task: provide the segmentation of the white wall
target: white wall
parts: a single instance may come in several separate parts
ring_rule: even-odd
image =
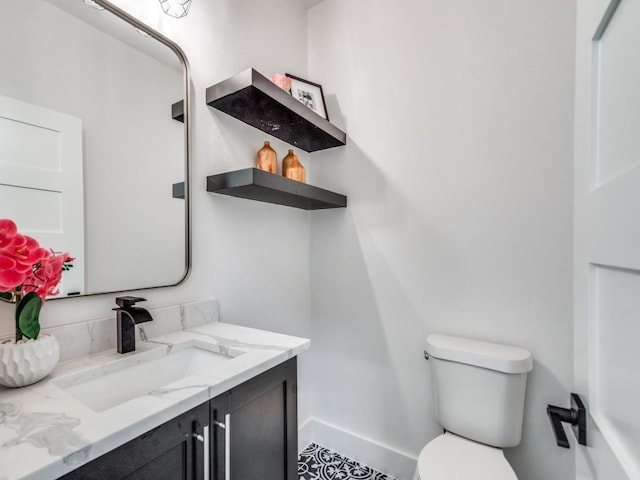
[[[572,452],[555,447],[544,409],[547,403],[565,404],[571,377],[571,187],[574,2],[488,0],[421,1],[327,0],[309,11],[309,78],[323,84],[332,120],[350,134],[348,147],[301,156],[311,182],[349,194],[349,208],[310,214],[301,211],[205,193],[206,175],[249,166],[266,136],[204,105],[204,88],[251,65],[266,74],[288,71],[303,75],[307,68],[307,27],[303,5],[294,0],[194,0],[189,16],[179,21],[162,15],[156,2],[121,0],[117,3],[182,45],[191,63],[193,90],[193,273],[186,283],[178,287],[138,292],[154,307],[215,296],[220,299],[223,320],[312,338],[312,349],[301,358],[300,421],[312,416],[414,457],[425,443],[440,432],[432,417],[428,367],[422,356],[424,336],[436,331],[507,342],[531,348],[536,360],[529,384],[523,445],[506,453],[522,480],[572,478]],[[48,302],[42,314],[46,327],[109,315],[115,294]],[[280,158],[288,146],[270,139]]]
[[[309,78],[323,85],[331,119],[349,133],[348,147],[312,155],[313,181],[349,195],[349,208],[339,213],[314,214],[311,221],[311,267],[314,418],[415,458],[425,443],[442,432],[434,422],[428,364],[423,358],[424,338],[430,332],[451,333],[523,346],[531,349],[536,363],[529,379],[523,443],[505,454],[523,480],[565,480],[573,477],[573,452],[557,448],[545,413],[546,403],[567,404],[572,375],[571,231],[572,227],[572,137],[575,1],[469,0],[437,1],[327,0],[309,11]]]
[[[306,9],[295,0],[218,0],[214,1],[194,0],[189,16],[182,19],[174,19],[163,14],[158,1],[119,0],[115,3],[174,40],[184,49],[191,65],[193,101],[192,132],[193,269],[189,280],[177,287],[135,292],[148,299],[146,306],[157,307],[213,297],[220,299],[222,320],[294,335],[310,336],[309,287],[309,214],[305,211],[210,194],[205,191],[206,175],[252,166],[257,151],[267,137],[254,129],[211,109],[205,103],[205,89],[212,84],[251,66],[268,75],[289,70],[306,70]],[[116,294],[91,297],[48,301],[40,317],[46,327],[110,316]],[[301,374],[299,390],[301,400],[300,418],[308,418],[307,375]],[[5,330],[11,330],[11,308],[0,304],[0,322]],[[280,158],[286,153],[286,144],[270,139]],[[299,368],[303,373],[308,358],[306,352],[300,359]]]

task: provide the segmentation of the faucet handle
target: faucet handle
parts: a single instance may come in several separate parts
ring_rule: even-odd
[[[146,299],[145,298],[130,296],[125,296],[121,297],[116,297],[116,304],[121,307],[123,308],[127,308],[135,305],[137,302],[146,301]]]

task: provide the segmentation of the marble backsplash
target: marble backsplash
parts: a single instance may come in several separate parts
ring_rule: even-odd
[[[104,318],[62,326],[42,329],[42,333],[54,335],[60,343],[61,349],[61,355],[60,362],[116,348],[116,312],[111,316]],[[215,298],[202,301],[168,306],[149,310],[153,318],[153,322],[147,322],[136,327],[136,342],[171,333],[192,328],[219,321],[219,302]]]

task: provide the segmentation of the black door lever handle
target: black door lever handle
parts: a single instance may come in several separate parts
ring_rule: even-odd
[[[569,442],[562,424],[564,422],[574,424],[574,413],[571,409],[563,408],[551,405],[547,405],[547,414],[550,420],[557,445],[566,448],[570,448]]]
[[[550,420],[553,432],[558,446],[566,448],[571,448],[562,423],[570,423],[573,427],[574,433],[580,445],[587,445],[586,420],[586,408],[578,395],[572,392],[570,399],[571,399],[571,408],[564,408],[551,405],[547,405],[547,414]]]

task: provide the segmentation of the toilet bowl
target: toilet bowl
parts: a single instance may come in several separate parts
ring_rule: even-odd
[[[426,357],[431,365],[431,377],[436,419],[446,432],[429,442],[420,452],[414,480],[517,480],[516,474],[505,458],[502,449],[518,445],[521,440],[527,374],[533,368],[532,354],[526,349],[470,339],[437,334],[427,336]]]
[[[448,432],[437,437],[426,445],[419,454],[418,463],[415,480],[517,480],[517,476],[505,458],[501,449],[481,444]]]

